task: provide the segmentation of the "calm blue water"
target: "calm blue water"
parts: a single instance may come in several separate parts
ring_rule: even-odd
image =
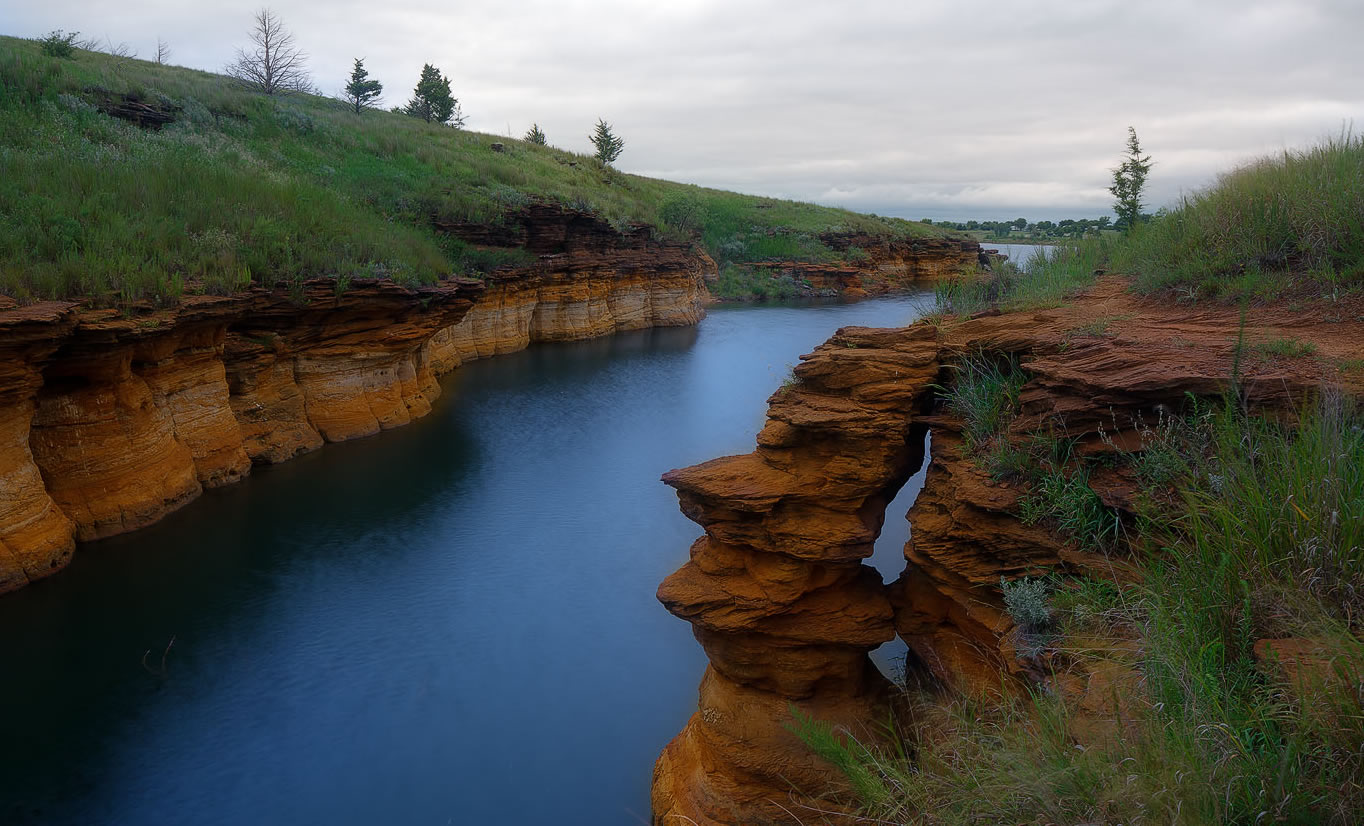
[[[920,296],[842,304],[716,308],[699,327],[645,331],[576,344],[548,345],[466,366],[449,377],[436,411],[418,423],[374,438],[332,446],[214,492],[148,530],[83,547],[67,572],[0,599],[0,817],[6,824],[647,824],[649,779],[654,757],[694,709],[704,657],[687,624],[666,614],[653,595],[662,578],[683,563],[699,528],[680,515],[673,492],[657,480],[665,470],[751,448],[769,396],[801,355],[845,324],[896,326],[914,319],[932,299]],[[894,505],[876,558],[892,578],[901,568],[910,485]]]
[[[1032,258],[1038,255],[1045,255],[1048,247],[1044,245],[997,243],[998,242],[981,242],[982,247],[988,249],[996,249],[1012,262],[1025,269]]]

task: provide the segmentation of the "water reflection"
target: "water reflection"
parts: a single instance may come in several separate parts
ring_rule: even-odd
[[[659,581],[682,563],[698,528],[683,517],[660,472],[751,447],[769,396],[796,359],[845,324],[896,326],[912,321],[930,299],[915,297],[847,304],[719,308],[699,327],[643,331],[580,343],[549,345],[465,366],[447,378],[438,408],[423,421],[373,438],[329,447],[215,492],[145,531],[82,547],[69,571],[0,600],[1,823],[638,823],[647,818],[651,761],[693,710],[704,658],[686,624],[668,615],[653,597]],[[887,535],[905,523],[899,500],[891,506]]]

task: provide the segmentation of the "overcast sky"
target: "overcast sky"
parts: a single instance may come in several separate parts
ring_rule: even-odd
[[[536,120],[556,147],[589,152],[587,135],[598,115],[610,121],[627,146],[617,165],[628,172],[913,218],[984,219],[1086,217],[1109,213],[1107,188],[1130,124],[1156,162],[1148,187],[1152,209],[1210,182],[1217,172],[1258,155],[1306,145],[1351,123],[1364,130],[1364,0],[915,0],[847,2],[792,0],[365,0],[276,0],[270,3],[309,54],[315,83],[337,94],[356,56],[385,84],[387,105],[405,102],[425,61],[447,73],[472,129],[519,136]],[[32,36],[58,27],[127,43],[144,57],[153,53],[158,34],[175,50],[170,62],[218,72],[245,40],[255,2],[4,0],[3,33]]]

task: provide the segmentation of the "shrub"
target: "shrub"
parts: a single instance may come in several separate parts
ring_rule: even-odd
[[[60,29],[56,29],[37,41],[44,55],[61,58],[72,59],[78,42],[79,32],[73,32],[67,33]]]
[[[711,290],[717,298],[736,300],[761,300],[784,299],[796,297],[801,292],[794,280],[786,276],[774,276],[768,272],[730,263],[724,266]]]
[[[1071,242],[1050,247],[1045,255],[1041,254],[1030,259],[1022,269],[1008,261],[999,262],[978,277],[941,281],[936,289],[938,307],[943,312],[959,315],[968,315],[993,307],[1009,310],[1035,309],[1060,305],[1093,283],[1096,273],[1107,267],[1112,245],[1107,238]]]
[[[700,199],[689,191],[668,196],[664,201],[659,213],[661,221],[668,227],[674,229],[688,236],[699,234],[705,223],[706,215],[705,208]]]
[[[1021,632],[1029,634],[1038,634],[1051,628],[1053,618],[1051,609],[1048,603],[1049,589],[1043,579],[1024,578],[1012,581],[1001,578],[1000,584],[1007,611]]]
[[[1085,550],[1103,550],[1113,548],[1123,535],[1123,525],[1118,512],[1106,506],[1088,484],[1089,470],[1083,467],[1068,472],[1063,466],[1053,466],[1042,470],[1033,482],[1031,490],[1021,499],[1021,517],[1027,525],[1050,521],[1061,535],[1074,540]]]

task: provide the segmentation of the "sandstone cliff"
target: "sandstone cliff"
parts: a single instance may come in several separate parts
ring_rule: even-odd
[[[327,443],[372,435],[424,416],[439,392],[437,377],[466,361],[521,349],[533,342],[581,339],[642,327],[695,324],[703,315],[704,278],[714,266],[707,256],[684,246],[656,243],[643,228],[621,233],[587,215],[539,207],[516,218],[537,261],[481,282],[454,278],[432,287],[409,289],[384,281],[354,282],[341,291],[333,280],[311,280],[295,291],[256,289],[228,297],[187,296],[173,309],[91,310],[69,301],[0,309],[0,593],[63,568],[78,542],[98,539],[149,525],[213,487],[241,480],[255,463],[278,463]]]
[[[878,238],[862,234],[832,233],[821,236],[821,242],[839,253],[847,253],[854,248],[861,251],[860,259],[853,263],[825,264],[794,262],[758,262],[748,265],[773,277],[786,278],[801,286],[806,294],[824,296],[841,295],[849,298],[884,294],[919,286],[943,279],[960,277],[963,272],[973,272],[978,264],[989,263],[990,257],[975,241],[940,238],[898,239]]]
[[[1108,561],[1087,556],[1042,527],[1022,524],[1018,516],[1019,491],[981,471],[962,451],[961,423],[937,408],[935,386],[952,382],[952,365],[964,355],[984,352],[1017,356],[1029,378],[1021,393],[1020,432],[1049,424],[1095,451],[1116,443],[1141,450],[1135,420],[1153,421],[1187,395],[1221,394],[1232,374],[1239,322],[1238,310],[1203,306],[1184,308],[1132,296],[1121,279],[1107,278],[1071,306],[1033,312],[989,315],[940,327],[922,323],[898,330],[844,328],[796,367],[797,383],[774,394],[755,452],[667,473],[663,480],[677,489],[683,512],[705,528],[686,565],[662,584],[658,597],[670,611],[691,623],[711,662],[700,686],[699,710],[663,752],[654,770],[654,822],[710,824],[792,823],[808,804],[836,821],[836,806],[800,796],[838,790],[840,778],[788,732],[791,707],[873,739],[885,718],[884,681],[866,653],[898,632],[913,650],[912,667],[940,681],[980,690],[1022,674],[999,588],[1000,578],[1067,568],[1116,575]],[[1339,368],[1364,356],[1364,312],[1333,308],[1250,311],[1255,338],[1291,337],[1316,343],[1316,358],[1244,360],[1241,386],[1248,404],[1285,409],[1327,381],[1364,393],[1364,374]],[[859,561],[870,555],[889,500],[921,463],[924,430],[933,432],[925,487],[908,515],[912,529],[903,576],[889,586]],[[1090,482],[1108,504],[1126,508],[1131,488],[1097,479]]]

